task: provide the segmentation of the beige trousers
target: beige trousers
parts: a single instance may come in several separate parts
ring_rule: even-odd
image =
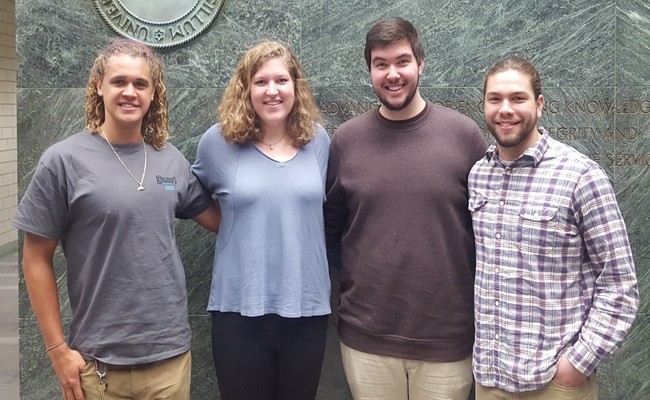
[[[541,389],[533,391],[517,393],[510,393],[499,389],[482,386],[478,384],[476,386],[476,400],[598,400],[598,387],[595,376],[591,376],[588,381],[577,387],[566,387],[558,384],[553,381]]]
[[[386,356],[365,353],[351,348],[341,342],[341,350],[343,363],[346,376],[354,400],[467,400],[472,384],[473,379],[471,367],[471,356],[456,362],[433,362],[404,359]]]
[[[188,400],[190,396],[191,366],[191,353],[189,351],[180,355],[167,359],[146,364],[130,366],[119,366],[107,365],[106,372],[106,383],[103,400],[120,400],[124,399],[143,400]],[[89,361],[81,373],[81,384],[84,392],[85,400],[101,400],[99,376],[97,375],[94,361]]]

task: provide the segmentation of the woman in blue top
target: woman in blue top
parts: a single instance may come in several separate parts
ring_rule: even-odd
[[[319,116],[313,95],[297,58],[285,45],[274,41],[264,41],[251,48],[242,58],[226,89],[218,110],[220,122],[207,130],[200,141],[193,171],[205,187],[217,197],[221,208],[222,218],[217,238],[208,310],[213,316],[212,337],[213,356],[221,397],[225,400],[255,399],[302,400],[315,398],[325,349],[330,286],[324,238],[323,207],[329,138],[323,127],[316,123]]]

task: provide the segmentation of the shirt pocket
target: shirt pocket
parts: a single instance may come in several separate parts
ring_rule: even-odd
[[[469,199],[468,206],[468,210],[473,213],[476,212],[480,211],[486,205],[488,201],[487,197],[481,196],[474,196]]]
[[[521,252],[525,254],[533,255],[546,254],[552,252],[556,246],[559,220],[558,222],[559,206],[547,204],[523,203],[518,210],[518,216],[519,222],[517,225],[516,236],[515,240]]]
[[[468,205],[468,209],[472,215],[473,225],[475,240],[477,244],[482,244],[484,241],[484,233],[485,232],[481,231],[486,229],[488,224],[484,211],[486,211],[488,202],[488,198],[484,196],[474,196],[469,199]]]

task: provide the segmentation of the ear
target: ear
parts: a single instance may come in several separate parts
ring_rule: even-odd
[[[97,93],[99,96],[103,96],[102,86],[102,82],[99,80],[97,80],[96,83],[96,87]]]
[[[418,67],[418,75],[421,76],[423,74],[424,64],[425,66],[424,58]]]
[[[542,113],[545,101],[543,95],[539,95],[538,99],[536,101],[537,116],[539,119],[542,115]]]

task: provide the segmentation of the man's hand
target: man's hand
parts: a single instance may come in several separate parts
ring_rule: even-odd
[[[555,376],[553,377],[553,381],[558,384],[562,386],[569,387],[576,387],[581,385],[587,381],[588,377],[583,374],[579,371],[569,362],[565,356],[563,356],[560,361]]]
[[[84,394],[81,385],[80,373],[86,367],[86,362],[78,351],[70,349],[66,344],[64,344],[48,352],[53,368],[60,382],[61,387],[64,400],[84,400]]]

